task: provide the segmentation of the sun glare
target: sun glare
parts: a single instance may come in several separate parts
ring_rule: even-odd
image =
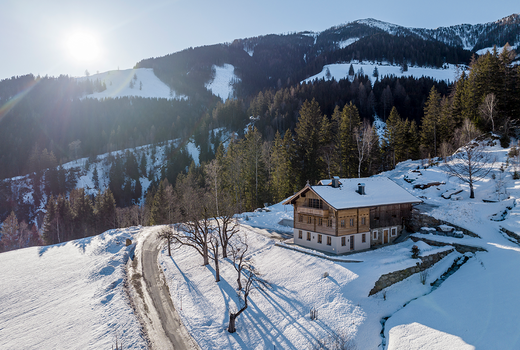
[[[100,54],[100,49],[99,42],[93,34],[86,31],[77,31],[70,34],[66,42],[67,51],[72,58],[73,59],[78,62],[90,62],[94,61],[99,58]]]

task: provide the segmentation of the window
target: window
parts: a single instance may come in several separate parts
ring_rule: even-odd
[[[362,217],[361,220],[361,225],[365,225],[366,223],[366,217]]]
[[[311,241],[311,233],[309,232],[307,232],[307,241]]]
[[[373,239],[376,240],[378,239],[378,231],[373,231]]]
[[[302,239],[302,232],[303,231],[299,230],[298,238],[301,239]]]
[[[362,234],[362,243],[366,243],[366,234]]]
[[[395,227],[391,229],[391,236],[394,237],[397,235],[397,228]]]
[[[320,234],[318,234],[318,243],[321,244],[322,242],[322,235]]]
[[[353,227],[354,225],[354,220],[352,217],[350,220],[350,226]]]
[[[327,236],[327,245],[329,245],[330,247],[331,243],[331,237],[329,236]]]
[[[299,219],[298,217],[299,222],[303,222],[303,215],[299,215]]]
[[[323,225],[323,220],[320,216],[320,218],[318,218],[318,225],[321,226]]]
[[[312,224],[312,217],[310,216],[308,216],[307,222],[308,224]]]
[[[343,218],[341,221],[341,227],[344,228],[345,226],[345,221]]]
[[[341,240],[341,244],[342,246],[346,246],[346,237],[342,237]]]
[[[328,219],[327,224],[328,227],[332,227],[332,219]]]
[[[314,199],[310,198],[308,200],[308,206],[312,208],[321,209],[323,208],[323,204],[322,200],[318,199]]]

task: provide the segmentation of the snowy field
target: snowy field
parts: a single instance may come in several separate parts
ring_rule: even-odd
[[[377,79],[372,76],[375,66],[378,69],[379,77],[388,76],[404,77],[411,76],[416,78],[427,77],[440,81],[455,82],[457,69],[454,65],[450,65],[445,69],[441,69],[409,66],[408,71],[401,73],[401,67],[397,65],[370,63],[366,62],[352,62],[353,67],[356,74],[362,69],[364,74],[368,75],[373,85]],[[343,63],[341,64],[333,64],[325,65],[321,72],[304,80],[303,82],[309,83],[316,79],[320,80],[321,79],[329,80],[333,78],[337,81],[347,78],[351,63]],[[330,78],[326,77],[328,69],[330,73]]]
[[[115,344],[115,337],[122,341],[125,349],[145,349],[147,345],[140,332],[140,325],[134,314],[124,289],[125,264],[136,244],[125,247],[125,241],[128,237],[133,240],[140,229],[133,228],[108,231],[100,235],[52,246],[26,248],[0,254],[0,265],[2,269],[0,279],[0,349],[111,349]]]
[[[86,97],[99,99],[110,98],[115,98],[133,96],[147,98],[158,98],[173,99],[177,98],[182,99],[186,97],[182,95],[178,95],[172,90],[156,76],[151,68],[140,68],[136,69],[117,70],[94,74],[88,77],[77,78],[81,81],[89,79],[94,83],[97,79],[101,83],[105,83],[106,90],[87,95]]]

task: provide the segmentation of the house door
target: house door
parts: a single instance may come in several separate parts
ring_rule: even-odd
[[[349,241],[350,239],[350,250],[354,250],[354,236],[352,236],[354,235],[350,236]]]
[[[384,241],[383,242],[384,244],[388,243],[389,239],[389,231],[390,230],[387,229],[383,230],[383,234],[384,238],[383,236]]]

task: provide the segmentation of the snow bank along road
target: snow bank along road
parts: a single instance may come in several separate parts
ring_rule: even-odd
[[[158,265],[157,259],[160,248],[160,241],[157,237],[158,227],[143,228],[141,236],[138,240],[135,259],[130,268],[133,301],[138,315],[147,334],[152,349],[200,349],[191,337],[182,323],[170,297],[169,290],[163,274]]]

